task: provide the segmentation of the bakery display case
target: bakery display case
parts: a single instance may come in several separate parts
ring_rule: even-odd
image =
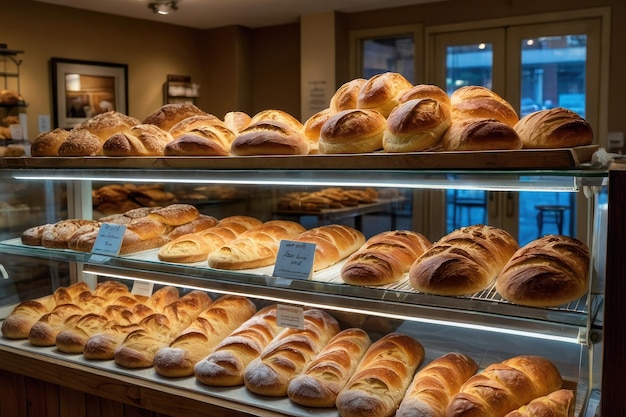
[[[241,157],[53,158],[3,158],[0,173],[5,193],[17,192],[25,186],[48,190],[38,202],[46,217],[31,217],[18,227],[2,228],[0,258],[7,273],[4,281],[13,283],[13,291],[0,293],[2,319],[6,318],[18,302],[40,297],[77,282],[84,282],[94,289],[99,282],[118,281],[133,289],[175,287],[184,295],[200,289],[215,299],[227,295],[248,298],[259,309],[273,305],[286,308],[323,310],[334,317],[342,327],[361,327],[375,340],[392,333],[408,334],[424,346],[424,365],[449,352],[462,352],[474,359],[480,369],[518,355],[539,355],[553,362],[563,377],[563,386],[575,392],[575,416],[596,416],[601,398],[608,409],[621,399],[604,397],[600,379],[611,380],[611,369],[602,370],[603,351],[615,336],[603,330],[604,314],[604,272],[590,267],[591,284],[585,296],[562,306],[546,308],[521,306],[504,300],[492,285],[470,296],[431,295],[414,290],[406,279],[394,284],[375,286],[348,285],[339,278],[340,263],[313,273],[310,279],[287,278],[274,273],[273,265],[243,270],[218,270],[203,262],[177,263],[160,261],[157,248],[117,256],[98,253],[24,245],[19,235],[27,228],[64,219],[93,219],[104,214],[95,207],[94,194],[106,184],[125,184],[134,192],[144,184],[158,184],[159,191],[172,193],[187,188],[215,191],[217,186],[227,188],[237,205],[224,209],[224,202],[197,203],[204,214],[222,217],[232,214],[252,215],[264,221],[281,217],[276,204],[285,193],[323,189],[328,187],[367,188],[383,191],[400,190],[403,197],[416,190],[479,189],[494,191],[554,191],[582,193],[587,201],[589,248],[593,248],[592,259],[597,259],[598,240],[607,236],[594,229],[594,215],[609,172],[604,168],[593,167],[589,162],[596,146],[577,149],[478,152],[469,157],[465,152],[443,152],[436,156],[419,153],[393,155],[387,154]],[[191,376],[165,378],[151,367],[130,370],[111,361],[91,361],[78,354],[65,354],[53,346],[33,346],[26,341],[1,338],[0,343],[0,380],[38,387],[39,392],[53,388],[57,399],[38,403],[38,407],[68,406],[69,398],[81,397],[78,415],[88,415],[97,406],[103,415],[312,416],[339,416],[335,407],[316,408],[301,406],[287,398],[254,394],[244,386],[210,387]],[[52,278],[33,292],[36,264],[49,269]],[[1,404],[0,415],[24,415],[25,404]],[[399,203],[384,206],[385,212],[406,207]],[[623,199],[609,184],[610,198]],[[11,386],[18,398],[27,395],[15,385]],[[606,283],[615,277],[608,268]],[[59,204],[59,195],[67,204]]]

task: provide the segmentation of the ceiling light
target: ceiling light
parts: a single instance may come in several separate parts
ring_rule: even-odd
[[[177,0],[170,0],[168,1],[161,1],[149,3],[148,7],[155,13],[166,15],[167,14],[178,9]]]

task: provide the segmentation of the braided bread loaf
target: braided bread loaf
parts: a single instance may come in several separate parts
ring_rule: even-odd
[[[574,395],[572,391],[567,389],[560,389],[549,394],[535,399],[528,404],[521,407],[517,410],[508,413],[505,417],[574,417]]]

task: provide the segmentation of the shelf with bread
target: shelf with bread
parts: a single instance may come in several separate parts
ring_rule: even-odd
[[[213,407],[214,415],[228,415],[229,408],[242,415],[349,416],[351,396],[357,404],[372,396],[396,409],[419,370],[452,352],[461,352],[455,367],[466,381],[455,385],[459,408],[468,401],[477,368],[487,374],[510,368],[518,376],[524,366],[533,366],[546,386],[492,414],[503,415],[530,402],[572,404],[575,396],[575,416],[586,417],[587,406],[598,394],[597,369],[594,354],[601,331],[595,324],[600,315],[604,294],[593,284],[589,249],[579,240],[553,234],[520,247],[506,231],[490,225],[472,224],[430,242],[416,231],[390,230],[367,238],[356,228],[335,223],[308,229],[294,220],[255,217],[258,213],[275,214],[275,204],[270,210],[218,217],[200,211],[190,200],[169,201],[161,207],[155,200],[117,213],[94,211],[94,184],[166,184],[172,188],[217,186],[266,191],[265,195],[280,196],[294,186],[304,191],[328,187],[418,190],[465,188],[499,191],[546,190],[584,193],[593,207],[608,170],[594,161],[603,151],[593,144],[589,123],[563,108],[517,121],[514,110],[494,93],[481,88],[466,88],[451,97],[430,85],[411,86],[392,73],[366,80],[354,80],[339,88],[328,109],[303,122],[284,112],[269,109],[251,116],[235,110],[219,118],[188,103],[166,104],[142,120],[115,113],[99,115],[69,131],[44,132],[31,143],[30,156],[0,159],[0,176],[9,182],[44,181],[68,184],[69,218],[29,225],[20,235],[0,241],[0,252],[10,257],[36,257],[71,264],[73,277],[95,291],[108,280],[155,285],[159,288],[177,288],[186,295],[208,293],[216,304],[222,296],[252,299],[258,312],[269,305],[303,308],[303,321],[324,328],[321,346],[334,346],[330,338],[339,334],[335,319],[343,330],[358,329],[348,337],[363,342],[362,330],[371,338],[369,347],[358,343],[351,347],[368,361],[341,361],[349,374],[371,376],[366,365],[377,367],[376,354],[366,355],[371,346],[392,353],[381,365],[393,372],[394,383],[377,378],[385,395],[370,392],[358,378],[345,385],[347,394],[335,398],[334,407],[299,406],[282,381],[279,396],[252,384],[230,388],[209,388],[189,374],[172,379],[159,373],[178,370],[164,359],[181,358],[180,349],[193,345],[200,328],[181,327],[175,306],[145,322],[120,350],[120,359],[94,364],[83,356],[63,354],[58,345],[34,346],[29,338],[0,340],[0,356],[12,362],[3,367],[19,375],[18,363],[43,364],[51,381],[80,391],[80,387],[54,376],[65,365],[86,382],[86,391],[95,395],[94,380],[104,376],[114,387],[103,396],[178,417],[179,413],[163,401],[151,402],[159,388],[169,400],[197,410],[202,403]],[[317,254],[311,279],[287,279],[273,272],[280,240],[315,243]],[[103,223],[126,225],[120,253],[113,256],[90,253]],[[297,348],[270,337],[276,355],[289,351],[311,364],[319,356],[321,373],[326,369],[320,344],[291,335]],[[547,275],[569,278],[537,285],[534,279],[547,273],[535,260],[551,269]],[[368,101],[382,95],[371,92],[377,85],[394,94],[377,105]],[[17,308],[2,306],[3,328]],[[253,372],[250,379],[269,374],[264,367]],[[81,328],[98,328],[90,319]],[[562,387],[570,388],[569,397],[558,391]],[[119,392],[139,393],[132,399]],[[267,385],[267,379],[257,378],[258,385]],[[403,357],[401,367],[391,357]],[[73,314],[76,324],[85,315]],[[259,199],[250,192],[247,200]],[[31,368],[26,375],[38,376]]]

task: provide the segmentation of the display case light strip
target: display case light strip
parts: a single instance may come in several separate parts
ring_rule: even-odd
[[[474,183],[460,182],[452,182],[446,179],[411,181],[401,181],[370,179],[350,180],[333,178],[328,180],[295,178],[289,179],[271,177],[267,178],[260,177],[240,179],[226,178],[175,178],[171,177],[165,178],[145,178],[112,176],[102,177],[98,176],[64,175],[53,176],[49,175],[15,175],[14,179],[20,180],[87,181],[94,181],[109,182],[113,180],[123,182],[142,182],[182,184],[261,185],[284,186],[311,186],[332,187],[341,186],[395,188],[440,190],[445,189],[457,189],[495,191],[522,191],[549,192],[572,192],[577,190],[572,184],[556,183],[543,184],[539,182],[517,182],[510,184],[494,183],[492,184],[474,180]]]
[[[269,296],[265,295],[261,297],[252,293],[218,289],[210,289],[184,284],[175,284],[178,286],[194,290],[209,291],[226,295],[232,295],[256,298],[262,298],[263,300],[291,304],[298,304],[305,307],[316,308],[369,315],[374,315],[385,318],[417,322],[428,324],[441,325],[473,330],[478,330],[517,336],[576,344],[580,344],[580,341],[576,338],[553,335],[521,330],[505,329],[475,324],[425,318],[392,313],[376,312],[354,308],[344,307],[319,303],[303,302],[299,302],[295,300]],[[158,284],[164,284],[161,281],[138,278],[125,275],[99,271],[90,271],[87,266],[83,272],[112,278],[127,279]]]

